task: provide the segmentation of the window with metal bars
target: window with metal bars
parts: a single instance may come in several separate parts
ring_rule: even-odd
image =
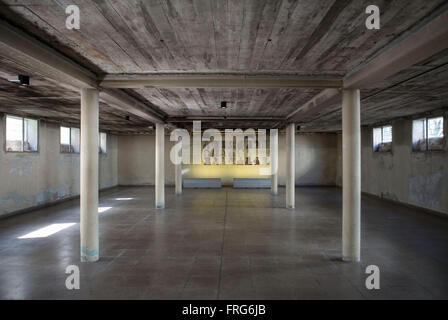
[[[393,135],[392,132],[392,126],[390,125],[387,125],[379,127],[373,128],[373,151],[376,152],[386,152],[391,151]]]
[[[444,150],[445,145],[444,132],[444,120],[442,116],[438,117],[433,117],[427,118],[417,119],[413,121],[412,132],[412,143],[413,151],[425,151]]]
[[[6,152],[38,152],[39,142],[39,135],[38,131],[39,127],[39,123],[38,120],[30,119],[21,117],[6,115]]]

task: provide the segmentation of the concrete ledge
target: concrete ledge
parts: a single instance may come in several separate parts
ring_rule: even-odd
[[[214,188],[212,189],[221,188],[222,186],[221,179],[217,178],[185,178],[183,182],[183,187],[186,188]]]
[[[267,178],[234,178],[233,181],[233,188],[270,188],[271,186],[271,180]]]
[[[362,190],[362,195],[367,197],[374,198],[378,200],[382,200],[393,204],[398,205],[409,208],[414,210],[421,211],[428,213],[432,215],[447,219],[448,217],[448,213],[445,213],[441,211],[437,211],[432,209],[416,205],[409,203],[391,199],[383,197],[363,191]]]
[[[79,195],[74,195],[62,198],[52,201],[29,207],[17,210],[0,215],[0,219],[7,218],[13,216],[22,214],[27,213],[49,207],[73,200],[79,199],[81,195],[77,194]],[[115,186],[104,188],[99,190],[100,194],[120,187],[117,185]]]

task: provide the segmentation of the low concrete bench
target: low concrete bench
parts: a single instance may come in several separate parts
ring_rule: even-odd
[[[186,188],[220,188],[222,187],[221,180],[222,179],[216,178],[185,178],[183,182],[183,187]]]
[[[234,178],[233,181],[233,188],[270,188],[271,186],[271,179],[267,178]]]

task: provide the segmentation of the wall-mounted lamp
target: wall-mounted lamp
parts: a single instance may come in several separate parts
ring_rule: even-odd
[[[227,102],[225,101],[221,101],[221,109],[226,109],[227,107]]]
[[[9,83],[10,82],[19,84],[23,86],[28,86],[29,84],[29,76],[25,75],[18,75],[8,79]]]

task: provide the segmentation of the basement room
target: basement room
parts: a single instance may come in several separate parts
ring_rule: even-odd
[[[267,303],[271,300],[435,300],[448,299],[448,5],[444,0],[415,1],[289,0],[72,0],[0,0],[0,300],[260,300],[248,311],[242,305],[220,310],[187,303],[171,309],[176,316],[225,313],[229,316],[248,312],[267,316],[276,308]]]

